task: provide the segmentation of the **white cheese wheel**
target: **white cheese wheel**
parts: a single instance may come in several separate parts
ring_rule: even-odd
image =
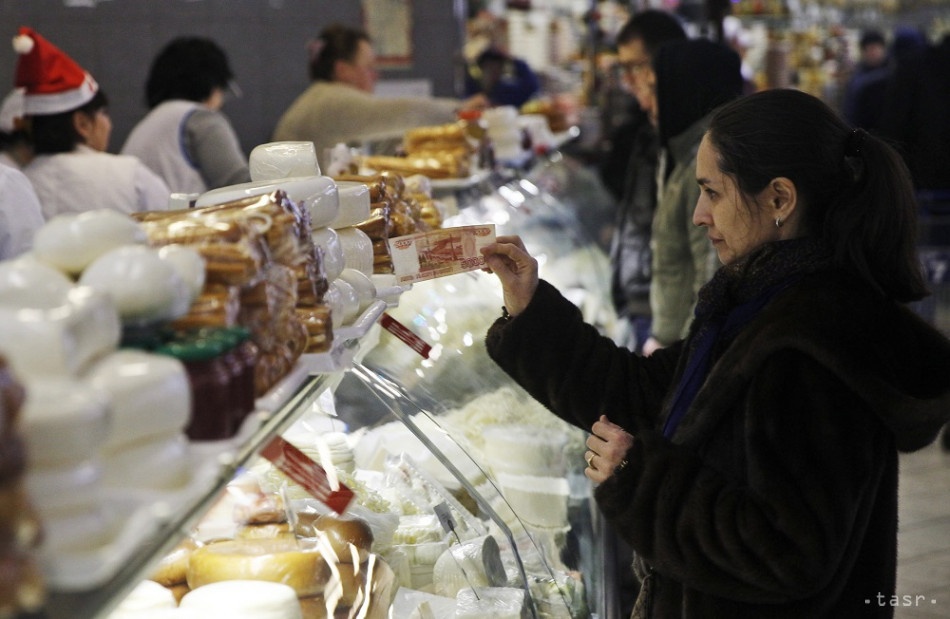
[[[173,593],[167,588],[152,580],[143,580],[123,599],[109,617],[109,619],[116,619],[127,616],[137,616],[141,613],[165,609],[173,609],[177,607],[177,603]]]
[[[339,195],[339,211],[337,215],[327,226],[336,229],[354,226],[369,218],[371,207],[370,191],[366,184],[353,181],[337,181],[337,187]]]
[[[554,477],[567,475],[564,453],[568,438],[566,433],[560,430],[524,425],[507,424],[486,427],[483,431],[485,459],[496,473],[505,473]]]
[[[334,180],[327,176],[310,175],[244,183],[218,188],[202,194],[196,201],[196,207],[200,208],[242,199],[269,194],[277,190],[285,191],[289,199],[306,211],[310,219],[310,228],[326,227],[338,216],[339,202],[337,186]]]
[[[331,574],[330,567],[313,541],[285,539],[278,538],[267,540],[236,540],[213,543],[196,549],[189,560],[187,581],[190,588],[195,589],[213,583],[230,580],[255,580],[281,583],[292,587],[299,597],[321,595]]]
[[[339,279],[351,285],[355,291],[359,301],[359,312],[361,313],[367,309],[376,299],[376,287],[371,278],[361,271],[354,269],[344,269],[340,274]]]
[[[188,445],[186,436],[179,434],[168,437],[150,438],[137,443],[125,444],[115,449],[106,450],[102,455],[103,483],[112,488],[171,490],[184,486],[189,479],[190,463],[188,456]]]
[[[330,283],[330,287],[337,289],[340,295],[342,301],[343,317],[342,321],[344,325],[352,323],[359,315],[360,300],[355,289],[348,283],[340,278]]]
[[[86,460],[58,466],[29,467],[26,476],[26,485],[31,498],[44,518],[60,515],[66,515],[94,510],[99,503],[102,475],[102,469],[97,460]]]
[[[134,349],[120,349],[106,355],[92,364],[84,377],[91,385],[110,395],[112,409],[112,427],[105,447],[111,450],[139,441],[147,437],[164,436],[180,433],[187,426],[191,412],[191,392],[187,373],[182,362],[174,358]]]
[[[317,159],[314,143],[309,141],[283,141],[261,144],[252,149],[249,158],[249,170],[251,181],[265,181],[281,179],[290,177],[320,175],[321,171]]]
[[[70,274],[79,274],[98,257],[109,250],[125,245],[147,243],[147,238],[144,228],[130,217],[112,209],[97,209],[75,214],[56,215],[35,233],[32,252],[37,259]]]
[[[345,268],[345,259],[342,246],[337,232],[331,228],[323,227],[311,231],[311,237],[314,245],[322,250],[323,256],[323,263],[327,280],[332,281],[338,278],[340,274]]]
[[[60,555],[77,552],[83,553],[100,548],[106,544],[114,533],[115,516],[111,514],[100,504],[90,510],[59,512],[52,514],[42,514],[44,539],[41,553],[54,563]]]
[[[174,268],[185,283],[190,293],[189,303],[193,302],[203,290],[206,278],[206,264],[204,259],[198,251],[190,246],[179,244],[169,244],[158,249],[159,258],[169,263]]]
[[[63,304],[74,284],[63,272],[32,257],[28,258],[20,258],[13,260],[0,262],[0,304],[21,308],[45,309]]]
[[[190,591],[181,599],[180,608],[184,610],[204,611],[207,617],[226,617],[230,619],[302,619],[302,614],[297,595],[293,588],[285,584],[256,580],[231,580],[211,583]]]
[[[504,586],[507,582],[506,572],[501,559],[499,546],[491,534],[453,545],[440,556],[433,569],[433,585],[435,594],[454,598],[460,590],[472,586],[495,587]]]
[[[569,491],[567,480],[561,477],[554,477],[523,475],[515,475],[499,473],[498,478],[502,493],[514,512],[527,523],[542,527],[562,527],[567,525],[567,502]]]
[[[80,381],[67,377],[50,378],[41,377],[25,381],[26,397],[22,411],[21,430],[25,439],[32,466],[71,462],[88,459],[97,454],[107,438],[110,428],[110,401],[109,394],[85,381]]]
[[[124,324],[144,324],[175,319],[187,313],[192,300],[190,289],[172,263],[161,259],[156,249],[140,245],[128,245],[112,249],[96,258],[83,272],[78,283],[106,292],[112,299]]]
[[[372,241],[362,230],[353,227],[335,228],[338,235],[344,256],[345,267],[355,269],[367,275],[372,275],[373,271],[374,259]]]
[[[330,285],[324,295],[324,302],[330,309],[330,316],[333,329],[337,329],[343,326],[343,321],[345,313],[345,308],[344,301],[340,289],[334,286]]]
[[[0,306],[0,349],[7,358],[15,372],[23,380],[35,376],[65,376],[78,374],[92,359],[117,346],[120,340],[121,324],[115,306],[105,293],[86,286],[76,286],[69,291],[63,304],[42,310]]]

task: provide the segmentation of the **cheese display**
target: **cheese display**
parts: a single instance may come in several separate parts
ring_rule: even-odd
[[[370,188],[363,182],[341,180],[337,178],[337,183],[339,198],[339,211],[336,218],[329,223],[327,227],[338,229],[354,226],[368,218],[370,214],[371,207]]]
[[[108,438],[112,423],[111,403],[108,393],[88,383],[69,377],[40,377],[26,382],[27,394],[22,413],[22,429],[33,464],[40,467],[88,460],[95,456]]]
[[[524,589],[476,587],[460,590],[456,597],[457,601],[455,618],[460,619],[482,619],[489,616],[495,619],[524,619],[527,613],[525,594]]]
[[[339,192],[335,181],[328,176],[299,176],[274,180],[256,181],[228,186],[211,190],[199,196],[196,202],[196,208],[209,207],[266,195],[280,190],[300,208],[309,221],[309,225],[315,228],[326,227],[337,218],[340,205]]]
[[[33,257],[26,256],[15,260],[0,262],[0,305],[11,305],[16,307],[42,309],[60,305],[74,285],[73,281],[60,270],[40,262]]]
[[[478,538],[453,545],[443,552],[435,564],[433,570],[433,588],[437,595],[454,598],[459,591],[467,587],[501,587],[507,585],[507,577],[497,542],[490,534]]]
[[[358,228],[352,227],[335,229],[343,252],[345,268],[351,268],[369,275],[374,274],[374,248],[372,239],[364,232]]]
[[[331,228],[326,227],[315,229],[311,231],[311,237],[315,246],[321,250],[323,254],[323,261],[327,279],[331,281],[335,280],[341,273],[345,267],[345,259],[342,246],[337,232]]]
[[[160,584],[150,580],[144,580],[139,583],[122,601],[110,615],[108,619],[131,619],[155,611],[177,608],[177,603],[172,593]]]

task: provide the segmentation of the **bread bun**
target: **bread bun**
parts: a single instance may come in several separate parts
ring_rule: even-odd
[[[198,546],[196,542],[190,538],[186,538],[174,549],[162,558],[149,576],[149,579],[167,587],[171,587],[185,583],[190,556]]]
[[[366,522],[358,518],[325,514],[313,521],[313,526],[316,531],[321,531],[325,534],[333,553],[336,557],[328,557],[342,563],[360,563],[364,561],[371,549],[373,541],[373,532]]]

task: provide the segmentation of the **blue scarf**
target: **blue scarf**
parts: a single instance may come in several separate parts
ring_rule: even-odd
[[[823,251],[815,241],[805,238],[767,244],[738,261],[720,268],[709,283],[700,290],[693,323],[686,345],[687,363],[677,383],[669,404],[669,412],[663,431],[664,437],[671,438],[706,379],[714,362],[742,330],[776,295],[806,274],[827,267],[830,262],[828,253]]]

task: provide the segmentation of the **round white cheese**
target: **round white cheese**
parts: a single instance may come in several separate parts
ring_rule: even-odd
[[[227,617],[231,619],[302,619],[301,609],[296,592],[290,586],[281,583],[258,580],[231,580],[211,583],[190,591],[181,599],[180,608],[187,610],[200,610],[206,612],[208,617]]]
[[[176,599],[170,590],[156,582],[149,580],[143,580],[124,598],[109,617],[109,619],[116,619],[117,614],[123,616],[146,612],[164,609],[173,609],[177,607]]]
[[[353,227],[335,228],[343,251],[345,267],[357,270],[367,275],[373,275],[374,258],[372,240],[360,229]]]
[[[359,312],[361,313],[367,309],[376,299],[376,287],[371,278],[361,271],[354,269],[344,269],[340,274],[339,279],[349,284],[355,291],[359,301]]]
[[[336,229],[354,226],[369,218],[371,207],[370,191],[366,184],[353,181],[336,181],[339,195],[339,211],[336,217],[327,226]]]
[[[191,412],[191,391],[186,370],[180,360],[135,349],[119,349],[97,360],[85,375],[85,379],[93,386],[109,394],[112,407],[112,426],[105,448],[112,450],[138,441],[146,437],[165,436],[182,432],[188,423]]]
[[[501,559],[499,546],[491,534],[453,545],[440,556],[433,569],[433,580],[434,592],[438,595],[454,598],[461,589],[474,586],[495,587],[504,586],[507,582],[507,576]]]
[[[21,427],[32,465],[41,467],[48,464],[65,463],[88,459],[97,454],[108,436],[111,421],[110,402],[108,393],[86,382],[66,377],[54,378],[40,377],[25,381],[26,397],[22,411]]]
[[[34,258],[21,258],[14,260],[0,262],[0,304],[21,308],[30,308],[43,309],[57,306],[64,303],[69,292],[74,286],[73,282],[61,271]]]
[[[204,259],[198,251],[190,246],[179,244],[169,244],[158,249],[158,257],[169,263],[174,268],[185,283],[190,293],[190,302],[194,301],[203,290],[206,278],[206,264]]]
[[[323,258],[323,263],[327,280],[332,281],[338,278],[345,267],[345,259],[342,246],[337,232],[331,228],[324,227],[315,229],[311,231],[311,237],[314,245],[322,250]]]
[[[171,436],[146,439],[138,443],[126,444],[118,448],[105,451],[102,457],[103,479],[104,484],[113,488],[172,490],[184,486],[189,479],[190,465],[187,440],[184,435],[179,434]]]
[[[360,300],[355,289],[348,283],[340,278],[330,283],[330,287],[337,289],[340,295],[342,302],[343,317],[342,321],[344,325],[352,323],[359,315]]]
[[[96,461],[91,459],[65,465],[36,467],[29,468],[26,475],[26,486],[33,501],[44,518],[67,515],[93,510],[99,504],[102,473],[101,465]]]
[[[125,245],[146,243],[147,237],[144,229],[138,223],[128,216],[112,209],[96,209],[77,214],[67,214],[55,216],[35,233],[32,252],[37,259],[70,274],[79,274],[98,257],[109,250]]]

